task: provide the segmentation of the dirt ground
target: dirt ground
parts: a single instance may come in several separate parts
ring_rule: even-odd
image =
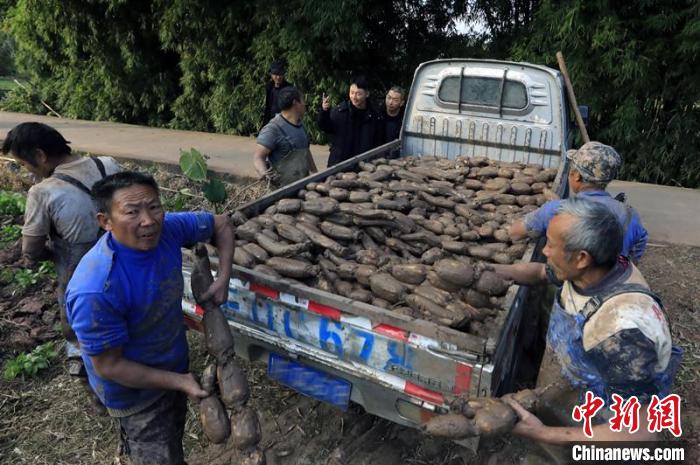
[[[522,451],[522,443],[511,437],[504,437],[482,445],[478,455],[450,442],[423,436],[418,431],[398,426],[364,413],[360,407],[353,406],[345,412],[295,393],[266,377],[265,367],[241,362],[252,386],[250,405],[260,412],[263,429],[262,445],[269,465],[411,464],[488,465],[515,463],[513,459],[493,455],[511,445]],[[31,378],[0,382],[0,463],[74,465],[126,463],[117,453],[118,432],[114,420],[93,413],[83,386],[68,376],[65,357],[62,352],[46,370]],[[697,297],[700,292],[700,249],[651,243],[641,267],[652,288],[661,295],[668,309],[675,341],[683,347],[685,354],[675,391],[683,397],[683,437],[688,440],[688,451],[695,455],[687,458],[686,463],[700,463],[698,454],[700,434],[700,392],[697,388],[700,374],[700,311]],[[48,340],[60,341],[52,278],[41,275],[36,283],[21,291],[12,281],[0,281],[0,364]],[[193,465],[237,463],[237,456],[230,445],[209,445],[203,435],[195,406],[190,404],[184,441],[188,464]],[[147,168],[169,192],[166,202],[175,207],[177,193],[185,187],[197,191],[183,176],[150,164]],[[19,243],[0,249],[0,266],[12,275],[24,267],[19,259]],[[22,191],[30,185],[30,180],[1,165],[0,189]],[[193,372],[200,372],[207,360],[201,335],[190,331],[189,338]],[[256,197],[265,191],[261,186],[240,189],[247,182],[240,180],[228,188],[232,206]],[[202,199],[182,194],[178,206],[185,208],[202,204]],[[0,217],[0,225],[21,224],[21,217]]]

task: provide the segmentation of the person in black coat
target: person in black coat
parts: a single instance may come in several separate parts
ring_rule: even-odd
[[[400,86],[392,86],[387,93],[385,97],[385,104],[383,110],[383,117],[385,128],[385,135],[384,142],[390,142],[399,138],[401,128],[404,114],[405,92]]]
[[[381,143],[389,143],[399,138],[404,116],[405,90],[398,86],[392,86],[387,93],[385,97],[384,105],[382,109],[382,117],[384,124],[384,139]],[[400,149],[396,148],[386,155],[387,158],[398,158],[400,155]]]
[[[273,118],[281,111],[279,104],[279,93],[283,88],[292,86],[292,84],[286,81],[285,77],[286,69],[285,63],[281,61],[272,62],[270,69],[271,80],[266,85],[266,95],[265,106],[261,128],[265,126]]]
[[[332,136],[332,141],[328,163],[329,167],[382,144],[384,139],[384,128],[381,115],[369,102],[369,86],[367,80],[363,77],[356,77],[351,82],[349,93],[349,100],[343,102],[331,110],[329,98],[324,94],[322,102],[322,110],[319,115],[318,122],[320,129]]]

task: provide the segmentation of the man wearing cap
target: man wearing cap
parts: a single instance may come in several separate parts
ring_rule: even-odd
[[[630,206],[618,201],[605,191],[607,184],[617,176],[622,162],[621,158],[614,148],[599,142],[592,141],[585,144],[577,150],[568,150],[567,157],[571,164],[568,176],[568,181],[572,194],[581,197],[585,197],[591,200],[603,203],[614,213],[623,228],[624,236],[622,255],[627,257],[636,263],[641,259],[646,247],[648,235],[637,212]],[[546,202],[543,206],[513,223],[510,229],[511,238],[519,239],[529,235],[536,237],[545,235],[548,225],[562,201],[557,199]]]
[[[284,61],[274,61],[270,67],[270,80],[266,85],[266,97],[264,113],[261,128],[265,126],[273,118],[281,111],[279,104],[279,93],[283,88],[292,86],[293,85],[285,80],[286,67]]]

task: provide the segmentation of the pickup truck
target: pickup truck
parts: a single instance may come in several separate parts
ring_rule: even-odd
[[[300,392],[344,409],[353,401],[368,412],[403,425],[416,427],[434,415],[446,412],[451,399],[460,394],[474,396],[499,395],[513,390],[524,365],[527,347],[535,341],[530,323],[536,320],[537,302],[532,301],[529,288],[512,285],[506,296],[506,311],[486,339],[373,306],[234,265],[228,301],[222,307],[234,336],[236,353],[245,359],[267,363],[269,376]],[[561,196],[566,195],[568,166],[565,155],[572,133],[563,78],[557,70],[531,64],[488,60],[453,59],[425,62],[416,69],[408,100],[400,138],[280,189],[238,209],[250,219],[280,199],[295,196],[309,182],[318,182],[335,173],[356,170],[359,162],[371,160],[399,149],[401,155],[456,157],[484,156],[503,161],[517,161],[559,169],[552,189]],[[201,330],[201,309],[195,305],[189,289],[189,265],[184,262],[185,292],[183,307],[188,326]],[[522,260],[536,260],[543,245],[541,241],[530,244]]]

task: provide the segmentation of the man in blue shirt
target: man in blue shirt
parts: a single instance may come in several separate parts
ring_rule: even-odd
[[[219,250],[220,273],[204,297],[223,304],[227,297],[233,250],[233,233],[227,216],[207,213],[164,213],[159,197],[159,189],[152,177],[137,172],[123,172],[106,177],[94,185],[92,191],[98,206],[97,220],[106,232],[81,260],[67,288],[66,299],[68,321],[78,337],[90,384],[111,415],[119,419],[126,450],[133,464],[183,464],[182,438],[186,411],[186,396],[196,399],[208,395],[188,370],[188,349],[181,305],[183,290],[181,247],[211,239]]]
[[[568,181],[572,194],[602,203],[611,209],[623,227],[624,235],[622,254],[636,263],[641,259],[646,247],[648,235],[637,212],[631,207],[613,198],[605,189],[608,183],[617,176],[622,162],[620,155],[611,147],[598,142],[588,142],[577,150],[570,150],[567,155],[571,165],[568,177]],[[562,200],[549,200],[537,210],[528,214],[524,218],[513,223],[510,230],[511,239],[520,239],[530,234],[536,237],[545,235],[549,223],[556,213]]]

